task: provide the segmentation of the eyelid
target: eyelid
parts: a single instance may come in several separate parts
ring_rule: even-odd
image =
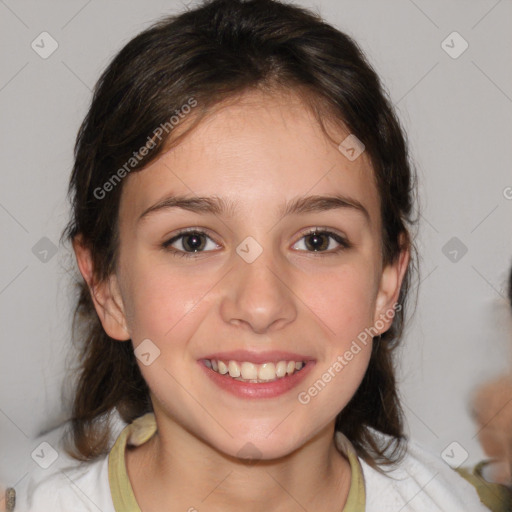
[[[300,232],[300,236],[303,237],[309,234],[316,233],[332,234],[337,236],[347,241],[348,243],[347,237],[345,234],[335,229],[324,226],[312,226],[314,227],[304,228],[304,230]]]
[[[165,243],[171,242],[183,235],[189,233],[196,233],[203,234],[209,237],[213,240],[215,239],[212,236],[210,231],[206,228],[200,227],[189,227],[185,228],[179,229],[172,235],[169,239],[167,234]]]

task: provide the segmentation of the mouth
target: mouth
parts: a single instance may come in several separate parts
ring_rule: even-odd
[[[307,363],[303,361],[289,360],[269,361],[259,364],[246,361],[225,360],[217,359],[203,359],[202,361],[205,366],[217,373],[241,382],[256,383],[266,383],[285,378],[301,371]]]
[[[212,354],[198,360],[199,365],[214,384],[220,389],[240,398],[264,399],[277,397],[286,393],[297,387],[306,377],[315,365],[317,360],[307,356],[286,352],[278,351],[259,353],[244,350]]]

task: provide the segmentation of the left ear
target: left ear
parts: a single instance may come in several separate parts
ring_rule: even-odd
[[[394,318],[401,287],[410,259],[410,249],[407,247],[402,249],[395,261],[385,266],[382,272],[375,308],[374,325],[380,325],[384,324],[384,327],[378,329],[381,335],[390,328]]]

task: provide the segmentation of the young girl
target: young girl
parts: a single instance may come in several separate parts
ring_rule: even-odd
[[[403,133],[376,75],[353,40],[304,9],[270,0],[212,0],[177,17],[165,18],[127,43],[98,81],[90,109],[78,135],[70,187],[72,218],[66,231],[83,278],[76,319],[83,342],[68,451],[82,462],[46,474],[44,479],[27,478],[17,490],[17,510],[26,511],[291,511],[486,511],[473,488],[439,458],[406,438],[394,375],[393,352],[400,342],[410,269],[413,182]]]

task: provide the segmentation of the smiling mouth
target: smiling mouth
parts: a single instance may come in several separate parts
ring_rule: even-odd
[[[257,383],[266,383],[271,382],[285,378],[301,371],[306,363],[303,361],[283,360],[275,362],[266,362],[262,364],[256,364],[249,362],[240,362],[232,360],[225,361],[214,359],[204,359],[202,362],[206,367],[219,374],[242,382]]]

